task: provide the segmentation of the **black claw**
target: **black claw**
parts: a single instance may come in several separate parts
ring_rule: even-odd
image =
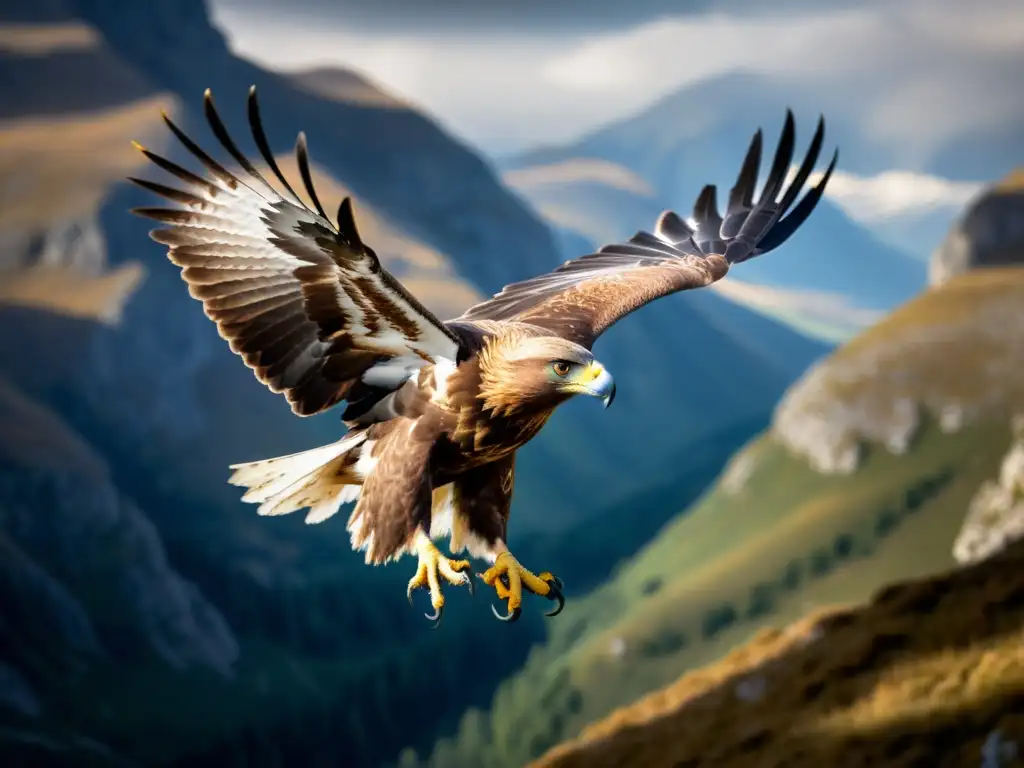
[[[475,575],[471,565],[465,571],[468,579],[467,584],[468,590],[471,596],[475,596],[475,588],[473,579]]]
[[[562,590],[564,585],[558,577],[552,576],[552,580],[547,582],[550,590],[546,597],[551,600],[557,601],[558,605],[552,612],[546,612],[544,616],[551,617],[557,616],[564,609],[565,603],[565,599]]]
[[[441,621],[442,616],[443,612],[443,606],[442,606],[435,609],[435,613],[433,615],[429,614],[424,614],[425,618],[432,623],[431,629],[437,629]]]
[[[506,615],[501,615],[492,603],[492,612],[496,618],[500,621],[508,623],[517,621],[520,617],[522,611],[520,607],[515,608]]]

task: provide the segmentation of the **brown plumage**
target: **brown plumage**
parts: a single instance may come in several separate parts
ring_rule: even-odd
[[[762,195],[754,201],[763,140],[757,131],[722,216],[717,210],[715,186],[706,186],[695,204],[691,225],[670,211],[661,216],[654,230],[567,262],[550,273],[510,285],[454,320],[441,322],[384,269],[374,251],[360,239],[349,198],[342,200],[335,223],[329,219],[314,190],[305,137],[300,133],[295,154],[310,206],[290,186],[270,153],[253,88],[249,93],[248,116],[255,144],[278,186],[274,186],[233,143],[206,92],[203,108],[215,135],[244,174],[227,170],[164,117],[172,132],[206,169],[202,177],[139,146],[147,158],[179,180],[179,187],[132,179],[177,206],[135,210],[164,224],[151,235],[169,247],[169,257],[231,348],[270,390],[284,394],[297,416],[313,415],[344,401],[347,433],[336,443],[289,456],[236,465],[230,482],[249,488],[242,499],[260,504],[259,513],[273,515],[308,508],[307,522],[323,522],[347,502],[357,501],[348,521],[353,547],[364,551],[367,563],[380,564],[414,551],[421,562],[408,588],[428,587],[438,621],[443,603],[441,582],[472,585],[469,563],[443,557],[431,541],[449,532],[453,554],[465,550],[492,563],[482,579],[508,601],[507,619],[518,618],[523,590],[561,601],[561,582],[549,573],[534,575],[514,560],[506,546],[516,450],[535,436],[559,404],[580,393],[612,401],[615,383],[590,352],[600,334],[624,316],[661,296],[710,284],[724,277],[731,265],[771,250],[786,240],[814,208],[836,163],[835,155],[820,182],[786,215],[814,167],[824,138],[822,119],[795,179],[782,191],[794,150],[794,122],[789,113]]]

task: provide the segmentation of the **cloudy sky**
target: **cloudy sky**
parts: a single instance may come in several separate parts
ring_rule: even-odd
[[[468,141],[494,154],[542,144],[567,141],[598,125],[636,111],[688,83],[729,71],[756,71],[790,79],[828,83],[828,96],[850,108],[846,81],[853,85],[869,131],[896,136],[921,129],[921,113],[930,115],[928,131],[951,134],[978,120],[999,120],[1024,113],[1024,4],[1019,0],[863,0],[859,2],[784,0],[768,5],[747,0],[558,0],[429,0],[281,0],[212,0],[214,16],[238,52],[269,66],[288,70],[327,64],[356,67],[398,95],[422,105]]]
[[[426,109],[450,130],[488,154],[498,156],[541,145],[568,142],[597,127],[636,112],[684,86],[730,72],[755,72],[814,90],[823,112],[851,123],[873,139],[927,151],[932,146],[987,125],[1022,124],[1024,114],[1024,4],[1019,0],[775,0],[770,4],[757,0],[362,0],[211,0],[213,15],[237,53],[269,67],[287,71],[329,65],[354,68],[395,94]],[[978,189],[978,183],[925,178],[895,167],[889,176],[866,179],[840,175],[829,192],[845,200],[848,211],[865,221],[909,208],[959,207]]]

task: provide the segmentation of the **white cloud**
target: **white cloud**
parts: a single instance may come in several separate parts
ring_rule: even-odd
[[[238,52],[283,70],[327,63],[358,68],[401,97],[422,105],[470,141],[493,152],[570,140],[596,125],[628,115],[681,86],[727,72],[752,71],[821,86],[822,109],[856,119],[869,138],[908,144],[925,156],[938,143],[978,125],[1024,114],[1024,90],[1017,85],[1024,66],[1024,9],[1019,0],[871,0],[855,10],[805,12],[798,15],[692,15],[667,18],[612,34],[543,36],[515,34],[405,35],[354,34],[299,16],[266,16],[215,4],[213,12]]]
[[[842,208],[855,220],[866,223],[906,216],[917,216],[943,209],[959,210],[984,187],[982,182],[956,182],[930,175],[903,171],[888,171],[868,178],[838,171],[831,177],[825,195]],[[816,183],[821,174],[813,174],[811,183]]]

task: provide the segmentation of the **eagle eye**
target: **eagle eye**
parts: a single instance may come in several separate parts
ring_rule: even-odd
[[[564,377],[568,374],[571,368],[570,364],[568,362],[559,360],[554,362],[552,365],[552,369],[557,376]]]

